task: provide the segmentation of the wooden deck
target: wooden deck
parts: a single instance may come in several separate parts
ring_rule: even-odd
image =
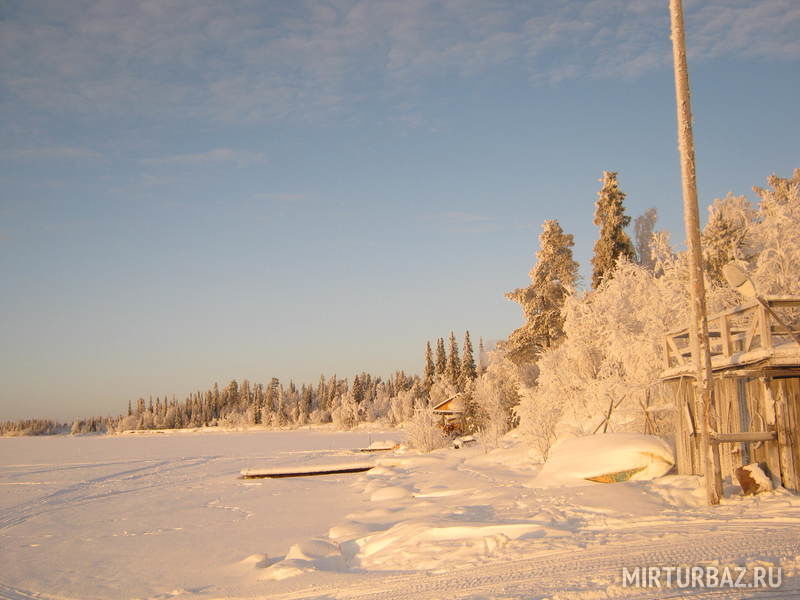
[[[759,302],[754,302],[710,316],[708,321],[712,367],[715,371],[769,361],[774,368],[800,366],[800,347],[786,328]],[[694,373],[694,368],[690,345],[688,328],[667,332],[665,338],[663,379]],[[798,326],[800,319],[800,296],[767,296],[765,300],[769,308],[779,315],[781,321],[788,324],[795,334],[800,333]]]

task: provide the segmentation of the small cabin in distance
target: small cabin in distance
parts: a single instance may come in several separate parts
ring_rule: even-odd
[[[766,463],[774,483],[800,493],[800,346],[784,324],[796,335],[800,326],[800,296],[769,296],[764,299],[766,306],[755,301],[708,317],[709,342],[713,375],[712,390],[712,405],[709,416],[712,451],[718,448],[722,477],[734,477],[735,468],[754,462]],[[667,333],[665,341],[664,366],[660,379],[674,399],[676,412],[675,434],[677,470],[681,474],[703,474],[699,450],[699,425],[696,420],[695,366],[689,343],[689,332],[688,328]]]
[[[440,425],[445,432],[458,434],[463,433],[463,419],[466,408],[466,404],[462,394],[458,393],[435,405],[431,409],[434,415],[440,416]]]

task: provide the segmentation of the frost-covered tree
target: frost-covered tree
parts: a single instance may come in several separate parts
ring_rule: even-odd
[[[447,369],[447,360],[443,338],[438,338],[436,344],[435,373],[437,377],[444,377]]]
[[[481,336],[479,339],[478,362],[478,375],[482,375],[486,369],[486,353],[483,339]]]
[[[706,272],[713,282],[717,284],[724,284],[724,279],[722,275],[722,267],[729,262],[734,260],[747,261],[752,257],[752,252],[748,238],[751,226],[755,216],[755,210],[747,199],[743,196],[735,196],[730,193],[724,198],[716,200],[708,207],[709,217],[707,223],[702,232],[702,247]]]
[[[441,429],[435,416],[428,407],[419,406],[414,409],[411,418],[405,423],[405,430],[407,434],[408,440],[411,446],[422,452],[428,452],[446,446],[448,440]]]
[[[430,342],[426,342],[424,374],[424,387],[429,391],[435,380],[436,373],[433,358],[433,354]]]
[[[539,237],[540,250],[536,253],[537,262],[530,272],[531,284],[525,288],[520,288],[506,294],[507,298],[520,304],[525,318],[525,324],[510,334],[505,346],[508,357],[518,363],[533,362],[542,350],[551,347],[563,337],[561,308],[567,295],[573,292],[578,278],[578,265],[573,259],[572,248],[574,244],[572,235],[564,233],[557,220],[549,220],[542,223],[543,230]]]
[[[585,434],[592,433],[604,424],[605,417],[611,413],[607,429],[611,431],[641,430],[642,407],[640,403],[647,389],[658,382],[662,366],[662,343],[664,331],[685,324],[688,313],[686,286],[688,271],[683,257],[664,258],[661,277],[627,260],[620,260],[613,278],[607,280],[595,291],[569,297],[564,304],[564,343],[544,353],[538,362],[539,371],[536,389],[524,395],[518,410],[522,432],[535,440],[541,436],[541,421],[557,414],[562,424]]]
[[[503,350],[496,350],[488,353],[488,365],[485,373],[479,377],[467,391],[466,398],[467,402],[465,418],[465,425],[470,433],[483,432],[485,442],[491,445],[501,436],[516,424],[515,408],[519,402],[521,384],[519,367],[508,358]]]
[[[762,294],[800,294],[800,168],[794,170],[791,178],[781,178],[774,174],[767,178],[769,188],[765,189],[757,186],[752,189],[760,198],[756,221],[751,230],[751,239],[756,253],[751,268],[758,291]]]
[[[453,332],[451,330],[449,338],[449,352],[447,360],[446,375],[447,380],[453,385],[457,385],[460,377],[460,363],[457,342]]]
[[[469,331],[465,331],[463,350],[460,373],[459,387],[462,391],[467,389],[469,385],[477,376],[477,372],[472,344],[470,338]]]
[[[620,256],[632,261],[636,256],[630,239],[625,231],[630,222],[630,217],[626,215],[623,203],[625,195],[619,188],[616,172],[603,171],[602,184],[595,206],[594,222],[600,229],[599,237],[594,247],[592,281],[592,287],[597,288],[606,278],[611,277],[617,262]]]
[[[656,208],[649,208],[645,212],[634,220],[634,227],[636,247],[637,263],[648,270],[653,270],[654,266],[654,259],[652,253],[651,245],[657,219],[657,212]]]

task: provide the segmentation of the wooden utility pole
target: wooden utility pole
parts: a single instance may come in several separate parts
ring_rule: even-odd
[[[680,154],[685,227],[689,258],[691,311],[690,344],[696,370],[696,396],[699,400],[697,407],[700,458],[703,468],[708,504],[719,504],[722,488],[718,448],[710,444],[709,423],[713,385],[710,355],[698,211],[695,162],[689,82],[685,45],[682,0],[669,0],[673,52],[677,115],[678,142]]]

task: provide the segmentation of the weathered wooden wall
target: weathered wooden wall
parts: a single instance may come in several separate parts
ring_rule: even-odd
[[[751,377],[716,376],[713,385],[716,408],[716,418],[712,417],[711,426],[714,431],[721,434],[745,432],[777,432],[778,441],[730,443],[719,444],[722,477],[734,477],[735,469],[748,463],[765,462],[776,481],[792,491],[800,491],[800,442],[798,432],[800,425],[800,377],[770,377],[766,371]],[[684,377],[665,382],[672,389],[676,411],[676,458],[678,473],[702,475],[697,444],[699,439],[694,433],[697,429],[693,377]]]

